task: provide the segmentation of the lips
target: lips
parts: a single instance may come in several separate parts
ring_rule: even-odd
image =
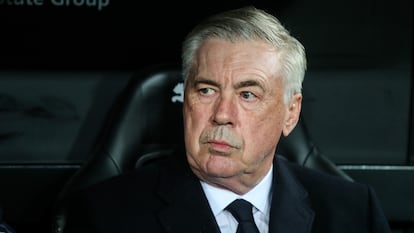
[[[235,149],[240,149],[242,146],[242,141],[240,137],[235,134],[228,128],[224,126],[220,126],[216,127],[207,129],[201,133],[200,138],[200,144],[208,145],[210,152],[215,153],[227,153]]]
[[[215,140],[211,140],[207,142],[213,150],[219,152],[226,152],[235,148],[235,147],[228,143],[224,141]]]

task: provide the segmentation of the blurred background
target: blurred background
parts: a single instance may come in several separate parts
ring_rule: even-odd
[[[395,233],[414,233],[414,199],[413,48],[413,2],[409,0],[340,0],[336,1],[318,0],[196,1],[185,3],[170,1],[96,0],[0,0],[0,201],[4,208],[4,219],[19,232],[44,232],[48,225],[50,210],[61,187],[86,159],[98,135],[104,119],[115,98],[124,88],[132,73],[155,64],[180,64],[181,42],[188,31],[203,18],[213,13],[245,5],[253,5],[264,9],[278,17],[285,26],[306,48],[309,65],[304,84],[303,118],[313,139],[325,155],[356,180],[372,185],[377,192]]]

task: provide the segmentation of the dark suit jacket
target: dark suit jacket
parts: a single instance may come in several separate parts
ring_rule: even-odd
[[[139,169],[132,173],[120,176],[95,186],[82,193],[73,202],[68,217],[66,232],[75,233],[85,232],[102,233],[202,233],[220,233],[215,219],[210,210],[209,205],[198,180],[189,168],[185,160],[176,158],[162,160]],[[339,178],[319,173],[290,163],[283,159],[277,158],[274,163],[274,172],[273,177],[274,183],[269,232],[282,233],[380,233],[391,232],[373,190],[367,185],[349,182]]]

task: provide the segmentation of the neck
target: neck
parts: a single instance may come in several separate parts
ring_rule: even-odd
[[[196,174],[200,179],[212,186],[219,188],[228,190],[239,195],[243,195],[247,193],[259,184],[264,178],[268,173],[271,168],[272,164],[271,164],[265,168],[267,169],[261,169],[254,173],[243,173],[239,175],[231,177],[205,177],[199,176],[202,174]]]

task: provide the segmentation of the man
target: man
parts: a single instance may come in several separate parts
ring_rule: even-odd
[[[272,15],[251,6],[218,14],[203,21],[189,33],[184,42],[182,55],[185,86],[183,111],[184,121],[184,150],[172,158],[153,163],[143,167],[130,174],[123,175],[89,188],[75,203],[84,208],[68,219],[67,232],[149,232],[153,233],[170,232],[184,233],[188,232],[245,233],[261,232],[330,233],[352,232],[357,233],[380,233],[391,232],[373,191],[369,186],[347,181],[291,164],[275,156],[276,146],[281,136],[287,136],[295,127],[300,116],[302,98],[301,91],[306,65],[304,48]],[[239,206],[244,206],[248,211],[238,212]]]

